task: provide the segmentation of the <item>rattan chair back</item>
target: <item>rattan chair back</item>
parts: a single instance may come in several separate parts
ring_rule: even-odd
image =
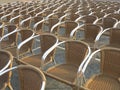
[[[8,69],[4,71],[0,77],[1,78],[6,75],[7,78],[7,74],[10,72],[14,73],[12,74],[14,75],[18,75],[18,78],[16,82],[18,81],[19,83],[19,87],[16,88],[15,86],[12,86],[11,90],[13,90],[13,88],[19,89],[22,90],[35,90],[33,89],[38,90],[44,90],[45,88],[46,80],[45,76],[41,70],[32,66],[26,65],[21,65],[13,67],[10,69]],[[2,82],[1,84],[3,84]]]
[[[120,76],[120,60],[119,62],[120,56],[120,50],[116,50],[112,49],[114,50],[110,49],[111,50],[107,49],[102,51],[101,52],[101,71],[102,73],[110,75],[114,77],[119,78]]]
[[[86,45],[83,43],[78,42],[74,41],[69,41],[65,43],[65,59],[67,64],[72,64],[76,66],[79,66],[82,61],[85,57],[86,53],[88,49]],[[79,54],[77,50],[81,51],[80,52]]]
[[[13,57],[11,53],[7,51],[4,51],[0,50],[0,73],[7,69],[12,67],[12,65]],[[7,73],[2,76],[0,76],[0,89],[4,90],[2,89],[6,90],[5,89],[8,85],[9,89],[11,86],[9,77],[10,79],[11,75],[11,72]]]

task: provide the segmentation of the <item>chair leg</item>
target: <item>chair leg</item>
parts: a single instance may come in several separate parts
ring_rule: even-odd
[[[8,82],[8,86],[10,90],[13,90],[12,86],[10,82]]]

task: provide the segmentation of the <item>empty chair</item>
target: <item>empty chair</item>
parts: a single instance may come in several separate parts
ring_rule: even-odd
[[[9,20],[11,19],[12,15],[12,13],[10,12],[5,12],[5,14],[1,17],[1,21],[5,23],[3,24],[7,24],[5,25],[9,24]]]
[[[114,13],[115,11],[115,10],[111,8],[112,9],[106,9],[101,11],[101,12],[105,12],[107,14]]]
[[[106,15],[105,14],[104,12],[95,11],[97,12],[93,12],[92,15],[94,15],[98,17],[98,18],[102,18]]]
[[[77,18],[75,22],[79,23],[80,26],[86,24],[92,24],[98,20],[98,17],[93,15],[87,15]],[[81,26],[81,30],[84,30],[83,26],[82,28]]]
[[[43,20],[43,17],[39,16],[36,16],[32,17],[32,18],[30,22],[30,28],[35,29],[36,29],[34,26],[35,24]],[[37,27],[37,26],[36,25],[36,27]]]
[[[12,79],[13,78],[9,77],[9,73],[12,72],[13,75],[18,75],[18,78],[16,78],[17,80],[15,81],[13,80],[16,84],[18,80],[19,86],[21,88],[16,87],[18,88],[15,87],[17,86],[13,86],[9,89],[12,90],[13,90],[13,88],[16,90],[16,89],[22,90],[31,90],[29,89],[34,90],[45,90],[46,80],[45,76],[41,70],[32,66],[26,65],[18,65],[20,66],[15,66],[2,72],[1,74],[0,72],[0,84],[1,82],[0,87],[0,89],[5,90],[6,88],[7,87],[2,88],[1,85],[6,85],[10,79],[11,81]]]
[[[77,22],[81,22],[86,24],[93,23],[97,20],[97,16],[91,15],[87,15],[80,17],[75,21]]]
[[[34,35],[34,32],[32,30],[24,29],[19,29],[21,30],[16,30],[12,33],[8,34],[1,38],[1,43],[0,41],[1,47],[1,48],[5,49],[11,52],[14,57],[17,57],[17,48],[19,45],[21,43],[30,38]],[[23,55],[28,52],[31,51],[31,47],[33,47],[31,45],[32,41],[26,44],[23,44],[23,48],[22,46],[20,54]],[[9,47],[5,48],[7,47],[3,48],[2,43],[4,43],[4,39],[7,38],[8,36],[8,39],[5,44],[7,44],[11,47]],[[9,43],[7,42],[10,42],[10,45]],[[11,44],[12,43],[12,46]]]
[[[43,34],[35,36],[26,42],[26,44],[30,42],[32,40],[34,40],[34,44],[35,43],[38,45],[36,47],[31,50],[33,51],[32,54],[30,56],[22,58],[23,59],[18,59],[16,62],[19,64],[27,64],[35,66],[39,68],[42,67],[42,66],[52,62],[54,62],[53,56],[54,57],[55,50],[52,50],[51,53],[47,53],[48,55],[46,55],[46,51],[47,52],[48,52],[49,48],[55,46],[58,42],[58,41],[57,37],[51,34]],[[22,46],[18,48],[18,56],[21,49]],[[36,41],[36,37],[38,41],[39,40],[41,41],[39,42],[36,43],[35,40]],[[43,62],[42,58],[43,59],[44,57],[45,60],[43,64]],[[37,50],[37,53],[34,52]]]
[[[65,55],[64,61],[63,62],[56,65],[52,66],[45,71],[45,74],[50,77],[66,84],[71,86],[74,89],[77,85],[78,76],[77,76],[79,72],[83,66],[84,62],[86,62],[86,60],[90,54],[91,50],[90,52],[90,47],[85,43],[81,41],[69,40],[67,41],[65,41],[58,43],[59,44],[54,47],[55,48],[50,48],[52,49],[56,48],[59,45],[64,44],[65,46],[64,53],[61,55],[60,53],[61,57],[63,54],[63,56]],[[58,59],[59,61],[60,59],[60,58]],[[57,59],[55,60],[57,61]]]
[[[78,17],[79,19],[79,15],[74,13],[69,12],[71,13],[65,17],[64,17],[62,21],[68,20],[71,21],[75,21]]]
[[[65,40],[70,39],[70,34],[72,31],[73,30],[77,28],[78,26],[78,24],[76,22],[72,21],[64,21],[66,22],[62,22],[58,23],[51,28],[51,32],[57,35],[60,41],[64,41]],[[63,26],[64,24],[64,28]],[[57,28],[57,29],[56,30],[56,28]]]
[[[7,69],[12,67],[13,57],[11,53],[9,52],[4,50],[0,50],[0,74],[6,70]],[[0,89],[5,90],[4,88],[8,86],[11,90],[11,86],[10,79],[6,79],[10,77],[11,77],[11,72],[8,73],[4,75],[5,76],[0,77]],[[4,83],[5,82],[7,83]]]
[[[81,37],[77,38],[77,36],[76,37],[76,39],[80,39],[81,40],[89,44],[90,47],[94,50],[98,48],[98,42],[100,41],[96,40],[98,36],[102,33],[103,29],[101,26],[93,24],[86,24],[82,27],[84,27],[84,33],[83,37]],[[74,35],[78,35],[76,31],[76,34],[75,34],[75,30],[73,34],[72,32],[73,36],[74,36]],[[79,31],[79,28],[78,29]],[[76,30],[77,32],[77,29]],[[72,36],[72,35],[71,34],[71,36]]]
[[[3,36],[2,36],[0,41],[0,45],[2,49],[7,48],[13,46],[15,46],[16,45],[14,41],[16,38],[15,39],[15,34],[11,35],[13,36],[8,36],[7,40],[6,38],[3,37],[5,37],[6,37],[5,33],[6,34],[12,33],[11,34],[18,29],[17,28],[15,25],[11,24],[8,25],[5,25],[5,26],[1,28],[1,32],[3,33]],[[3,39],[4,38],[4,41]]]
[[[50,33],[51,32],[51,28],[60,21],[59,20],[58,18],[49,18],[47,19],[43,22],[43,27],[41,32],[40,33]],[[36,32],[38,33],[40,32]]]
[[[99,41],[101,39],[102,35],[105,35],[103,34],[107,31],[109,31],[109,40],[108,38],[109,42],[109,43],[101,45],[103,46],[107,46],[111,47],[120,48],[120,29],[118,28],[109,28],[111,29],[104,30],[97,38]]]
[[[100,73],[96,75],[95,73],[91,78],[90,77],[87,81],[83,86],[84,87],[78,90],[87,90],[85,89],[90,90],[120,90],[120,49],[116,48],[113,48],[107,47],[105,48],[104,48],[97,50],[91,54],[86,63],[81,71],[80,77],[81,75],[81,77],[85,75],[85,72],[89,63],[93,60],[94,60],[94,58],[98,52],[100,55]],[[91,69],[93,69],[92,67]]]
[[[23,15],[21,16],[20,25],[19,23],[20,28],[27,28],[27,30],[30,26],[30,22],[32,17],[29,15]]]
[[[120,14],[118,13],[112,13],[105,16],[108,17],[112,17],[118,20],[119,22],[120,18]]]
[[[102,18],[102,20],[101,19],[98,19],[98,21],[94,22],[94,24],[97,24],[102,26],[103,28],[103,30],[111,28],[115,27],[113,26],[119,21],[117,19],[110,17],[106,17]],[[109,36],[109,32],[105,32],[107,33],[104,33],[104,35]],[[100,20],[102,21],[100,22],[99,21],[99,20]]]

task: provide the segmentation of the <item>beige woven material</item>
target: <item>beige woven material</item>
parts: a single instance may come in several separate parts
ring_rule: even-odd
[[[112,48],[108,47],[110,48],[105,48],[100,51],[100,55],[101,59],[100,64],[100,71],[101,73],[97,75],[95,75],[88,80],[85,84],[84,87],[89,89],[92,90],[120,90],[120,84],[119,80],[120,74],[120,49],[116,48]]]
[[[61,64],[53,66],[47,70],[46,75],[48,75],[50,77],[62,82],[67,84],[71,86],[72,86],[73,89],[76,85],[76,81],[78,69],[79,66],[85,57],[87,53],[88,50],[86,45],[84,43],[76,41],[69,41],[65,43],[65,62]],[[79,49],[79,53],[78,51]]]
[[[87,15],[83,17],[79,20],[83,20],[85,24],[93,23],[97,18],[96,16],[92,15]]]
[[[17,33],[19,33],[21,36],[21,42],[29,38],[33,35],[33,31],[25,29],[22,29],[18,32]],[[22,46],[19,52],[21,54],[23,54],[29,51],[30,50],[31,52],[32,48],[32,45],[33,41],[31,39],[31,41],[27,43]],[[9,47],[11,48],[6,48],[6,50],[10,51],[14,57],[17,57],[17,47]],[[16,38],[15,36],[14,39],[18,39],[18,35],[19,34],[17,34]],[[11,34],[11,36],[12,36],[12,35]]]
[[[64,41],[70,39],[70,34],[72,30],[76,28],[78,24],[76,22],[72,21],[65,21],[63,29],[64,27],[65,31],[62,35],[60,32],[61,28],[62,27],[58,26],[59,27],[57,31],[58,37],[60,41]]]
[[[92,15],[94,15],[98,17],[98,18],[102,18],[106,15],[105,14],[104,12],[100,12],[97,10],[98,11],[94,11]]]
[[[2,40],[2,42],[0,42],[1,44],[1,48],[3,48],[3,49],[8,47],[11,46],[16,46],[16,38],[15,38],[17,33],[15,33],[13,34],[7,37],[9,38],[6,40]],[[8,32],[9,33],[14,31],[17,27],[15,25],[11,24],[7,25],[4,27],[3,28],[4,32],[6,29]]]
[[[11,61],[11,62],[7,68],[7,69],[12,67],[12,64],[13,58],[10,52],[6,51],[0,51],[0,70],[4,68],[9,61]],[[10,89],[11,87],[10,79],[9,79],[11,76],[11,72],[7,73],[5,75],[1,76],[0,77],[0,90],[2,89],[6,90],[4,89],[8,86]]]
[[[40,44],[41,50],[39,54],[36,54],[31,56],[25,57],[17,61],[18,64],[29,64],[37,67],[41,67],[41,64],[46,64],[53,61],[54,53],[56,51],[53,50],[47,57],[45,61],[42,61],[41,58],[45,52],[47,50],[51,47],[56,43],[57,39],[56,37],[50,34],[44,34],[39,36],[40,42]]]
[[[112,13],[107,16],[107,17],[111,17],[116,18],[119,22],[120,18],[120,14],[116,13]]]
[[[20,66],[16,66],[15,71],[14,70],[14,66],[11,71],[10,69],[10,72],[14,71],[13,73],[14,74],[14,72],[17,73],[19,78],[18,80],[20,85],[20,89],[18,88],[20,90],[41,90],[45,89],[46,78],[45,77],[42,71],[41,70],[31,66],[25,65],[18,65]],[[5,74],[10,73],[8,72],[4,74],[1,76],[7,75]],[[43,89],[40,88],[44,87],[43,88]],[[43,84],[44,81],[44,86]],[[11,86],[14,87],[16,86]],[[12,88],[11,90],[13,90]]]
[[[108,46],[116,47],[120,48],[120,29],[116,28],[112,28],[110,31],[110,41]]]

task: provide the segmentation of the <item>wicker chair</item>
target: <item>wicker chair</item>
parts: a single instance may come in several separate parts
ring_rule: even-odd
[[[118,20],[119,22],[120,18],[120,14],[118,13],[112,13],[105,16],[108,17],[112,17]]]
[[[102,20],[101,19],[98,19],[96,22],[94,22],[94,24],[98,24],[98,25],[101,25],[103,27],[103,30],[110,29],[110,28],[113,28],[114,26],[118,21],[117,19],[111,17],[104,17],[104,18],[102,18]],[[104,33],[104,35],[109,36],[109,32]],[[100,23],[99,21],[101,21]],[[99,22],[99,23],[98,22]]]
[[[78,18],[77,18],[75,22],[79,23],[80,26],[86,24],[92,24],[98,20],[98,17],[93,15],[86,15],[82,16]],[[84,27],[79,28],[82,30],[84,30]]]
[[[97,46],[98,42],[99,41],[95,39],[99,36],[98,35],[102,33],[103,29],[101,26],[93,24],[86,24],[84,27],[84,36],[82,39],[80,36],[80,40],[84,41],[90,45],[88,46],[92,47],[90,48],[94,50],[98,48],[98,44]]]
[[[6,34],[12,33],[11,34],[18,29],[17,28],[15,25],[11,24],[8,25],[5,25],[5,26],[1,28],[1,32],[4,33],[2,35],[4,36],[1,37],[0,44],[2,49],[10,47],[15,45],[14,40],[15,40],[14,36],[15,38],[15,34],[11,35],[13,36],[8,36],[8,39],[3,40],[4,37],[6,37]]]
[[[47,50],[51,47],[52,47],[58,43],[58,40],[54,35],[50,34],[40,34],[42,35],[37,35],[35,36],[30,40],[25,43],[27,43],[34,39],[36,41],[36,38],[40,40],[39,44],[37,44],[38,42],[37,43],[35,42],[37,45],[32,51],[33,51],[32,55],[30,55],[27,57],[25,57],[21,59],[20,58],[17,60],[15,61],[19,64],[29,64],[35,66],[39,68],[42,67],[43,69],[43,66],[54,61],[54,58],[53,60],[55,50],[51,50],[53,51],[50,53],[46,53],[49,55],[44,54],[49,51]],[[46,57],[44,63],[43,62],[42,58],[43,58],[44,55]],[[18,48],[18,56],[20,51],[20,50],[22,46]],[[36,49],[38,53],[35,53]]]
[[[34,35],[34,32],[31,30],[25,29],[21,29],[19,30],[15,30],[14,33],[9,33],[3,37],[1,39],[1,46],[3,42],[4,44],[5,45],[10,43],[7,43],[10,41],[11,39],[12,45],[10,44],[10,46],[12,47],[3,48],[11,52],[14,57],[17,57],[17,48],[19,45],[21,43],[30,38]],[[23,48],[21,50],[21,55],[29,51],[30,50],[31,52],[31,48],[32,46],[31,45],[32,41],[28,43],[23,45]],[[10,40],[8,40],[8,42],[6,41],[6,44],[4,41],[5,38],[8,38],[6,37],[10,37]],[[2,45],[1,48],[3,47]]]
[[[81,76],[85,74],[86,67],[87,67],[89,63],[92,59],[92,56],[93,58],[95,54],[96,55],[99,51],[100,53],[100,59],[101,57],[100,64],[100,74],[95,75],[89,79],[88,80],[83,86],[85,89],[84,89],[83,88],[78,90],[82,90],[120,90],[120,80],[119,82],[120,74],[120,49],[116,48],[112,48],[108,47],[106,48],[104,48],[97,50],[91,54],[83,68],[81,72],[82,72]]]
[[[4,50],[0,50],[0,73],[4,72],[5,70],[12,67],[13,56],[12,56],[10,52]],[[2,88],[8,87],[7,86],[11,89],[12,89],[10,81],[11,80],[6,78],[12,77],[11,76],[11,72],[8,73],[4,75],[6,76],[4,76],[0,77],[0,90],[2,89],[3,90]],[[5,82],[7,83],[4,83]],[[6,89],[4,89],[4,90],[5,90]]]
[[[106,46],[118,48],[120,48],[120,29],[118,28],[109,28],[111,29],[104,30],[97,38],[99,41],[101,39],[102,35],[105,35],[103,34],[107,31],[109,31],[109,35],[110,33],[109,38],[109,44],[103,45],[101,45],[101,47]]]
[[[105,14],[104,12],[95,11],[97,12],[93,12],[92,15],[94,15],[98,17],[98,18],[102,18],[106,15]]]
[[[2,17],[1,16],[1,21],[4,22],[5,25],[9,24],[9,20],[11,19],[12,15],[13,14],[9,11],[6,11]]]
[[[90,54],[91,50],[90,52],[90,47],[85,43],[81,41],[77,41],[69,40],[70,41],[65,41],[58,43],[59,44],[55,46],[54,48],[58,47],[58,45],[63,44],[65,44],[65,61],[62,62],[64,63],[58,64],[49,68],[45,71],[45,74],[50,77],[66,84],[71,86],[74,89],[77,85],[76,83],[78,79],[78,76],[77,76],[79,72],[83,66],[84,62],[86,62],[86,60]]]
[[[0,72],[0,80],[1,84],[0,85],[3,85],[7,83],[10,78],[8,75],[9,72],[12,72],[13,76],[14,74],[16,75],[17,73],[19,78],[18,80],[20,85],[20,89],[18,88],[15,89],[24,90],[45,90],[46,80],[46,79],[42,71],[39,69],[32,66],[26,65],[18,65],[20,66],[15,66],[2,72],[1,74]],[[12,86],[10,90],[14,90],[12,89],[16,87],[14,86]],[[4,89],[5,90],[5,86],[2,90]],[[4,77],[4,81],[3,79]],[[15,82],[17,82],[16,80]],[[0,88],[1,90],[1,86]]]
[[[78,26],[78,24],[76,22],[72,21],[67,21],[63,22],[60,22],[56,24],[51,28],[51,32],[57,35],[60,41],[64,41],[65,40],[70,39],[70,34],[72,31],[73,30],[77,28]],[[66,31],[61,31],[64,30]],[[64,26],[64,27],[63,28],[63,26]],[[57,29],[56,30],[56,28],[57,28]],[[63,32],[64,32],[64,33],[63,34]]]
[[[44,19],[43,18],[43,17],[38,16],[34,16],[34,18],[33,16],[30,22],[30,27],[31,29],[35,29],[34,26],[35,24]],[[38,25],[38,27],[39,27],[39,26]],[[36,27],[36,29],[37,29],[37,28]]]
[[[27,30],[30,26],[30,22],[32,17],[29,15],[23,15],[22,14],[21,19],[19,24],[20,28],[27,28]]]
[[[59,22],[59,19],[57,18],[48,18],[48,19],[44,21],[43,28],[42,32],[45,33],[50,33],[52,27]],[[39,32],[38,31],[38,33],[39,33]],[[41,33],[41,32],[40,31],[40,33]]]

